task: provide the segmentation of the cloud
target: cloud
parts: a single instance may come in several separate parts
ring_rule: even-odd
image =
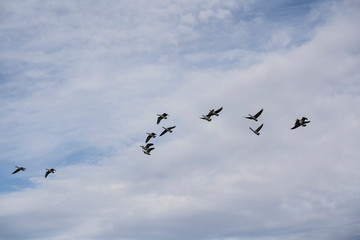
[[[4,3],[5,23],[0,26],[1,36],[8,36],[0,45],[3,53],[0,62],[5,67],[1,74],[2,92],[0,154],[3,168],[0,179],[8,184],[0,197],[0,239],[227,239],[357,239],[359,226],[358,125],[359,112],[355,107],[359,102],[359,35],[357,28],[359,5],[353,1],[326,3],[326,15],[316,5],[300,18],[309,19],[305,29],[294,22],[267,23],[258,19],[274,19],[264,15],[248,15],[257,10],[255,2],[212,1],[132,2],[53,3],[33,1],[19,7],[13,2]],[[161,127],[176,125],[175,131],[153,139],[155,149],[150,156],[144,155],[139,147],[150,130],[160,134]],[[201,115],[223,106],[223,111],[209,123],[199,119]],[[311,122],[306,128],[290,130],[296,118],[307,116]],[[8,176],[19,160],[28,168],[20,175]],[[258,123],[242,117],[261,109],[265,108]],[[169,112],[169,118],[156,125],[156,113]],[[255,135],[248,129],[265,123],[260,136]],[[45,168],[56,167],[56,173],[44,178]],[[297,41],[297,30],[309,36],[307,40]],[[16,179],[25,177],[28,181],[15,189]],[[317,25],[313,18],[321,19]]]

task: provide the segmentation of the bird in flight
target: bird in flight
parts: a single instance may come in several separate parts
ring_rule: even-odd
[[[167,119],[167,116],[170,116],[166,113],[162,113],[164,114],[157,114],[158,116],[157,120],[157,124],[159,124],[162,119]]]
[[[146,144],[151,138],[155,138],[156,137],[156,133],[152,132],[151,133],[147,133],[148,135],[145,141]]]
[[[255,130],[254,130],[250,127],[249,127],[253,133],[254,132],[256,135],[260,135],[260,132],[259,132],[263,126],[263,124],[262,124]]]
[[[20,171],[25,171],[26,168],[22,167],[15,166],[17,169],[11,174],[15,174]]]
[[[212,120],[210,116],[206,115],[201,115],[203,116],[199,118],[202,119],[203,119],[209,122]]]
[[[153,143],[149,143],[144,146],[140,145],[140,147],[144,150],[150,149],[148,148],[153,145],[155,145]]]
[[[213,110],[209,110],[209,112],[206,116],[210,117],[214,115],[217,116],[219,116],[219,111],[220,113],[223,108],[224,107],[222,107],[217,110],[211,109]]]
[[[293,127],[290,129],[295,129],[299,127],[300,126],[301,126],[305,127],[307,123],[310,123],[306,117],[302,117],[301,119],[296,119],[296,120]]]
[[[171,126],[173,127],[169,127],[167,128],[163,127],[164,129],[162,133],[159,135],[161,136],[165,134],[167,132],[168,132],[172,133],[172,129],[176,127],[177,126]]]
[[[155,149],[152,147],[150,148],[148,148],[143,150],[144,154],[151,155],[150,152]]]
[[[259,121],[256,119],[260,116],[263,111],[263,110],[262,108],[259,112],[254,115],[248,114],[250,116],[245,117],[244,115],[245,118],[250,119],[257,121]]]
[[[45,169],[47,170],[45,174],[45,178],[47,178],[47,176],[51,173],[55,173],[56,170],[53,168],[49,169]]]

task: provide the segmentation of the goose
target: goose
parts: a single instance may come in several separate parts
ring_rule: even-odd
[[[311,122],[306,120],[309,120],[305,117],[300,118],[302,119],[296,119],[296,120],[293,127],[290,129],[295,129],[299,127],[300,126],[301,126],[305,127],[307,123],[309,123]]]
[[[159,124],[162,119],[167,119],[167,116],[170,116],[166,113],[162,113],[164,114],[159,115],[161,114],[157,114],[158,116],[157,120],[157,124]]]
[[[249,127],[253,133],[254,132],[256,135],[260,135],[260,132],[259,132],[263,126],[263,124],[262,124],[255,130],[254,130],[250,127]]]
[[[151,155],[150,153],[153,149],[154,151],[154,148],[149,148],[145,150],[143,150],[144,154]]]
[[[167,132],[168,132],[172,133],[172,129],[176,127],[177,126],[171,126],[173,127],[169,127],[167,128],[163,127],[164,129],[162,133],[159,135],[161,136],[165,134]]]
[[[224,108],[222,107],[220,108],[219,109],[215,111],[214,109],[208,111],[210,112],[206,115],[209,117],[214,116],[212,115],[219,116],[219,112]]]
[[[22,167],[15,166],[17,169],[11,174],[14,174],[20,171],[25,171],[26,168]]]
[[[152,132],[151,133],[147,133],[148,135],[145,141],[146,144],[151,138],[155,138],[156,137],[156,133]]]
[[[262,108],[259,112],[252,116],[251,114],[247,114],[250,116],[245,117],[244,115],[245,118],[250,119],[257,121],[259,121],[257,119],[261,114],[263,111],[263,110]]]
[[[199,118],[202,119],[203,119],[209,122],[212,120],[210,116],[206,115],[201,115],[203,116]]]
[[[52,168],[50,169],[45,169],[47,170],[45,174],[45,178],[47,178],[47,176],[51,173],[55,173],[56,170]]]
[[[149,143],[144,146],[140,145],[140,147],[144,150],[150,149],[148,148],[153,145],[155,145],[153,143]]]

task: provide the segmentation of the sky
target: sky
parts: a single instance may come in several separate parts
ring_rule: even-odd
[[[184,240],[360,240],[360,123],[360,30],[360,3],[355,0],[277,0],[271,1],[249,0],[131,0],[77,1],[3,0],[0,4],[0,240]],[[148,131],[158,134],[151,141],[155,147],[150,156],[143,153],[139,145],[144,145]],[[220,106],[222,110],[210,123],[199,118]],[[311,121],[307,126],[291,130],[296,119],[306,117]],[[257,122],[243,117],[253,114],[264,108]],[[157,115],[165,112],[170,116],[156,125]],[[164,127],[176,126],[171,133],[159,136]],[[264,123],[259,136],[252,133],[249,127],[255,128]],[[57,171],[45,178],[45,170],[53,167]],[[27,170],[12,174],[16,166],[22,166]]]

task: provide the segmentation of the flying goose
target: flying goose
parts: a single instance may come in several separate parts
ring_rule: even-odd
[[[253,133],[254,132],[256,135],[260,135],[260,132],[259,132],[263,126],[263,124],[262,124],[255,130],[254,130],[250,127],[249,127]]]
[[[201,115],[203,116],[199,118],[202,119],[203,119],[209,122],[212,120],[210,116],[206,115]]]
[[[175,126],[171,126],[173,127],[169,127],[167,128],[163,127],[164,129],[162,133],[159,135],[161,136],[165,134],[166,132],[170,132],[171,133],[173,128],[177,127]]]
[[[20,171],[25,171],[26,168],[22,167],[15,166],[17,169],[11,174],[14,174]]]
[[[149,143],[144,146],[140,145],[140,147],[144,150],[150,149],[148,148],[153,145],[155,145],[153,143]]]
[[[164,114],[159,115],[161,114],[157,114],[158,116],[157,120],[157,124],[159,124],[162,119],[167,119],[168,114],[166,113],[162,113]]]
[[[307,123],[309,123],[311,122],[306,120],[309,120],[305,117],[300,118],[302,119],[296,119],[295,123],[293,127],[290,129],[295,129],[299,127],[300,126],[301,126],[305,127]]]
[[[45,169],[47,170],[45,174],[45,178],[47,178],[47,176],[51,173],[55,173],[56,170],[52,168],[50,169]]]
[[[252,116],[251,114],[247,114],[250,116],[245,117],[244,115],[245,118],[250,119],[257,121],[259,121],[257,119],[261,114],[263,111],[263,110],[262,108],[259,112]]]
[[[151,155],[150,153],[153,149],[154,151],[154,148],[147,148],[149,149],[145,149],[143,150],[144,154]]]
[[[214,109],[210,110],[209,111],[209,112],[206,116],[210,117],[214,115],[217,116],[219,116],[219,112],[224,108],[223,107],[219,108],[219,109],[215,111]]]
[[[145,142],[146,144],[151,138],[155,138],[156,137],[156,133],[152,132],[151,133],[147,133],[148,135]]]

